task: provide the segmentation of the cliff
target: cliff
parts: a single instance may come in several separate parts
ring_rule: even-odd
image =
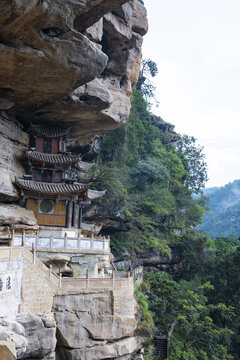
[[[130,110],[130,98],[133,86],[137,80],[141,62],[142,37],[147,31],[146,9],[138,0],[23,0],[3,0],[0,4],[0,147],[0,238],[6,239],[12,229],[37,229],[34,214],[21,207],[21,197],[14,185],[15,177],[22,177],[25,172],[23,159],[25,151],[29,146],[28,128],[31,123],[67,128],[71,127],[71,135],[74,139],[73,147],[86,145],[98,135],[122,125],[127,121]],[[80,290],[67,293],[55,292],[43,264],[35,259],[31,262],[22,255],[14,259],[11,252],[6,255],[2,247],[0,251],[1,265],[1,281],[5,283],[9,277],[13,279],[12,287],[3,294],[0,285],[0,340],[16,345],[17,359],[108,359],[142,359],[140,341],[134,334],[138,321],[132,285],[126,289],[114,289],[114,279],[111,288]],[[126,283],[134,280],[125,278]]]
[[[0,130],[2,152],[0,166],[3,171],[0,186],[0,200],[15,201],[18,195],[12,184],[15,175],[20,175],[23,171],[20,160],[27,142],[26,130],[31,122],[71,128],[71,135],[75,135],[77,144],[86,144],[96,135],[115,128],[125,123],[129,115],[132,86],[137,80],[141,59],[142,36],[147,32],[146,10],[142,4],[136,0],[128,1],[124,0],[50,1],[52,0],[34,1],[7,0],[1,1],[0,8],[1,13],[0,26],[0,106],[1,113]]]

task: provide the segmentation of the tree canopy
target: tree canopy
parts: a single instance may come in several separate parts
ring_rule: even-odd
[[[97,176],[97,188],[108,189],[105,205],[112,212],[117,213],[123,225],[121,231],[111,234],[111,244],[113,252],[117,255],[125,251],[135,254],[138,249],[149,251],[157,251],[166,258],[172,259],[172,248],[177,252],[177,271],[171,272],[156,269],[145,274],[145,281],[135,295],[143,312],[140,328],[152,337],[152,332],[156,334],[166,334],[170,336],[169,360],[222,360],[239,359],[240,350],[239,321],[239,259],[239,241],[235,239],[218,239],[214,242],[207,236],[198,232],[196,228],[201,221],[206,205],[206,197],[192,197],[193,193],[201,192],[207,179],[207,168],[202,147],[197,144],[196,139],[190,136],[175,134],[174,126],[149,112],[149,97],[153,99],[152,87],[146,90],[146,78],[156,75],[157,70],[151,61],[145,60],[137,87],[133,92],[131,113],[128,122],[121,128],[104,135],[100,156],[101,164]],[[146,353],[146,360],[155,359],[150,345]]]

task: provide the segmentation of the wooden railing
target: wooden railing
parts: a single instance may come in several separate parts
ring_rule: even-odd
[[[100,237],[89,237],[82,235],[76,238],[67,236],[63,237],[51,236],[47,236],[27,235],[23,232],[22,234],[13,234],[12,237],[11,245],[15,247],[22,247],[20,246],[29,247],[33,247],[33,246],[37,249],[55,249],[59,251],[68,250],[86,250],[84,251],[90,250],[91,252],[96,251],[100,251],[110,253],[110,238]]]

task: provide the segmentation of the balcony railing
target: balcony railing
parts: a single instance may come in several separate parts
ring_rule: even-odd
[[[16,247],[20,246],[29,247],[33,247],[36,249],[43,249],[68,250],[74,250],[97,251],[110,252],[110,245],[109,247],[110,239],[103,237],[94,238],[84,237],[82,234],[79,238],[67,237],[40,236],[32,235],[18,235],[14,234],[12,237],[12,246]]]

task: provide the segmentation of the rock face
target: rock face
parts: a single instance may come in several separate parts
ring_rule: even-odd
[[[36,220],[31,212],[27,211],[15,204],[10,206],[8,202],[19,203],[19,194],[14,186],[15,177],[22,177],[25,172],[23,160],[24,154],[29,145],[29,139],[26,132],[31,122],[38,124],[45,124],[66,128],[71,127],[71,134],[76,137],[75,148],[89,143],[96,135],[115,128],[125,123],[129,115],[132,86],[137,80],[141,59],[142,36],[147,32],[146,10],[139,0],[0,0],[0,173],[0,239],[3,232],[9,233],[10,228],[36,229]],[[71,360],[114,359],[130,360],[139,357],[140,342],[134,335],[136,320],[133,315],[134,299],[132,294],[128,305],[123,308],[122,303],[128,300],[124,294],[115,299],[111,291],[62,296],[56,296],[54,304],[54,315],[20,314],[14,321],[0,320],[0,339],[15,342],[17,352],[17,359]],[[42,301],[35,296],[34,301]]]
[[[17,205],[7,205],[3,203],[4,204],[0,204],[0,224],[3,225],[14,225],[19,223],[21,224],[25,224],[31,226],[33,226],[37,224],[33,211],[29,210],[27,210]]]
[[[57,359],[69,359],[76,360],[81,359],[85,360],[115,358],[125,355],[132,359],[141,347],[141,343],[137,338],[133,336],[136,328],[136,320],[125,316],[119,316],[113,315],[113,302],[111,293],[102,291],[98,293],[88,293],[76,295],[60,296],[56,296],[54,302],[54,307],[57,330],[58,343],[57,348]]]
[[[88,137],[116,127],[125,122],[129,114],[130,104],[129,100],[133,83],[137,80],[141,57],[142,36],[147,32],[146,9],[136,0],[94,0],[76,1],[60,0],[54,1],[50,0],[38,1],[2,0],[0,6],[1,15],[0,29],[0,109],[5,110],[14,115],[27,126],[30,122],[60,124],[67,127],[71,126],[73,135],[84,135]]]
[[[15,176],[22,177],[24,170],[22,163],[23,155],[28,144],[28,135],[20,129],[22,123],[27,131],[30,123],[55,125],[59,127],[71,127],[71,134],[76,137],[75,148],[89,143],[96,135],[115,128],[125,123],[129,114],[132,85],[137,81],[141,59],[142,36],[147,32],[148,27],[145,7],[137,0],[59,0],[55,1],[47,0],[22,1],[18,0],[1,0],[0,5],[1,18],[0,23],[0,147],[1,152],[0,163],[0,201],[18,201],[19,195],[13,184]]]
[[[24,169],[22,164],[24,151],[26,151],[28,144],[28,134],[22,131],[19,123],[15,122],[4,112],[0,118],[0,174],[1,172],[0,181],[0,201],[14,201],[18,200],[19,196],[17,190],[13,184],[15,180],[15,176],[22,177],[24,173]]]
[[[14,321],[0,320],[0,338],[3,340],[10,341],[14,342],[16,349],[17,359],[34,359],[55,360],[56,335],[56,330],[55,321],[53,317],[39,316],[31,314],[21,314]]]

